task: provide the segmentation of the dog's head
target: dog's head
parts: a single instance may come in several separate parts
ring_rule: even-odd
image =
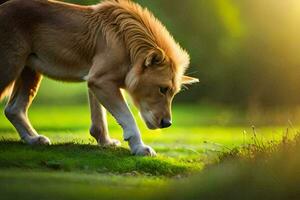
[[[145,57],[140,59],[130,71],[126,78],[126,86],[135,104],[140,111],[142,117],[147,125],[149,129],[166,128],[172,125],[171,106],[173,98],[180,91],[182,84],[190,84],[198,82],[198,79],[182,75],[190,62],[187,53],[185,63],[176,62],[169,57],[167,57],[161,49],[151,50]],[[185,66],[177,66],[181,64]]]

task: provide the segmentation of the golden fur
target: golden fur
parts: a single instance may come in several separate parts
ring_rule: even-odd
[[[127,90],[134,100],[149,128],[163,128],[170,125],[171,119],[171,103],[174,96],[180,90],[181,84],[195,83],[199,80],[183,75],[189,64],[189,55],[179,45],[160,22],[147,10],[137,4],[127,0],[107,0],[93,6],[82,6],[50,0],[10,0],[0,6],[0,99],[12,88],[12,93],[5,111],[6,115],[18,131],[22,139],[31,144],[50,144],[49,139],[43,136],[39,136],[29,123],[26,113],[37,91],[42,75],[58,80],[67,81],[84,81],[88,82],[92,119],[91,133],[101,145],[114,145],[119,143],[115,140],[111,139],[108,135],[104,106],[113,115],[124,130],[124,139],[128,141],[133,153],[139,155],[154,155],[155,153],[151,148],[143,144],[139,131],[129,109],[122,96],[120,88]]]
[[[96,15],[100,14],[102,31],[106,37],[110,37],[114,36],[120,39],[124,39],[127,48],[130,52],[131,62],[135,63],[140,56],[145,56],[145,53],[153,50],[162,50],[168,57],[172,59],[175,64],[176,70],[180,68],[185,69],[189,66],[189,55],[177,44],[164,26],[146,9],[144,9],[139,5],[127,0],[120,0],[118,1],[106,1],[100,4],[98,8],[96,8]]]
[[[100,4],[96,9],[96,13],[101,19],[101,28],[104,36],[106,36],[109,40],[114,37],[120,40],[124,40],[126,47],[130,54],[131,63],[136,63],[140,57],[144,57],[154,51],[155,51],[162,55],[162,60],[168,60],[173,62],[171,66],[178,77],[176,81],[179,84],[176,86],[180,87],[181,81],[180,79],[189,65],[189,54],[179,46],[164,26],[148,10],[143,8],[137,4],[127,0],[112,1],[108,0]]]

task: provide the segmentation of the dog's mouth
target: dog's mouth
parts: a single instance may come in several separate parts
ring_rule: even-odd
[[[149,112],[140,112],[142,118],[146,124],[149,129],[154,130],[160,128],[160,127],[156,121],[157,121],[154,115],[151,111],[147,111]]]
[[[158,127],[147,121],[145,122],[148,128],[152,130],[158,129],[160,127]]]

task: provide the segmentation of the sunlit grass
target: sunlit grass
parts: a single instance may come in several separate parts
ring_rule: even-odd
[[[251,140],[252,134],[252,126],[242,124],[233,126],[229,124],[238,121],[234,118],[242,118],[240,113],[224,109],[220,111],[217,109],[210,109],[200,106],[193,109],[189,106],[174,106],[174,126],[168,129],[153,131],[147,129],[135,110],[136,118],[142,133],[144,139],[146,143],[154,147],[161,155],[166,156],[179,157],[184,156],[197,155],[209,152],[215,152],[241,145]],[[34,106],[30,111],[29,116],[34,126],[40,134],[48,136],[54,144],[68,143],[87,144],[97,145],[94,139],[89,135],[90,115],[88,106],[64,106],[60,107],[52,106]],[[277,126],[265,126],[257,128],[258,137],[265,140],[278,140],[284,133],[287,127]],[[1,137],[7,140],[19,141],[19,136],[5,117],[1,114],[0,119],[0,127]],[[122,131],[113,118],[109,114],[108,118],[110,134],[113,138],[118,139],[123,142],[123,147],[128,148],[126,142],[122,141]],[[218,125],[210,125],[209,120]]]
[[[19,136],[4,116],[0,116],[0,132],[1,136],[0,145],[0,181],[0,191],[7,199],[17,196],[25,196],[29,199],[39,196],[45,199],[65,194],[65,199],[74,199],[82,197],[90,197],[87,199],[96,199],[101,192],[105,197],[113,199],[116,195],[110,191],[119,192],[118,197],[130,198],[133,193],[135,197],[146,197],[159,190],[161,185],[166,185],[175,178],[185,177],[201,171],[208,164],[216,163],[219,159],[219,155],[236,147],[249,143],[253,140],[253,128],[244,122],[240,123],[243,115],[233,110],[227,109],[220,110],[216,108],[212,109],[202,106],[174,106],[174,126],[165,130],[151,131],[147,129],[135,110],[134,111],[145,142],[153,147],[158,153],[158,158],[135,157],[131,155],[126,142],[122,140],[122,131],[113,118],[109,115],[108,119],[111,136],[122,141],[121,148],[100,148],[89,134],[90,116],[88,106],[34,106],[30,111],[30,119],[40,134],[48,136],[54,145],[48,146],[28,146],[19,141]],[[286,131],[286,127],[280,126],[263,126],[255,129],[257,138],[261,141],[278,141]],[[28,190],[24,189],[23,185],[30,185]],[[47,196],[43,195],[46,190],[51,194]],[[39,184],[43,185],[43,189],[39,190]],[[136,193],[136,188],[140,189]]]

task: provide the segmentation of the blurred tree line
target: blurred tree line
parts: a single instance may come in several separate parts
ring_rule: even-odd
[[[186,74],[200,78],[201,83],[190,87],[188,92],[184,91],[176,97],[176,102],[196,102],[205,101],[231,105],[252,106],[259,106],[296,105],[300,103],[300,59],[299,55],[300,43],[300,1],[296,0],[212,0],[156,0],[135,0],[140,4],[149,8],[166,26],[183,47],[187,49],[191,56],[191,67]],[[85,90],[73,89],[72,98],[85,99]],[[69,0],[69,2],[81,4],[93,4],[99,2],[92,0]],[[49,81],[45,82],[40,100],[47,96],[49,87]]]

